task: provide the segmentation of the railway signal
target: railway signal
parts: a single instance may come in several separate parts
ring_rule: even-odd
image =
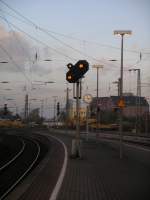
[[[60,113],[60,103],[58,101],[57,106],[57,117]]]
[[[7,104],[4,104],[4,115],[7,115],[8,113],[8,111]]]
[[[70,63],[67,66],[69,70],[66,74],[66,80],[70,83],[76,83],[76,114],[77,112],[76,121],[76,137],[72,141],[71,158],[75,158],[80,157],[80,158],[82,157],[81,150],[80,130],[80,125],[79,108],[80,110],[79,100],[81,97],[81,81],[80,79],[84,77],[84,75],[89,69],[89,63],[85,60],[80,60],[74,65]],[[75,84],[72,85],[75,86]]]
[[[66,74],[66,80],[70,83],[76,83],[79,79],[83,77],[85,73],[89,70],[89,63],[85,60],[80,60],[74,65],[70,63],[66,66],[70,69],[69,70]]]

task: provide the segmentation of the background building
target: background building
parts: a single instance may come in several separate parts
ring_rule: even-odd
[[[149,105],[145,97],[141,97],[130,95],[126,94],[128,95],[124,95],[123,98],[125,102],[125,106],[123,110],[123,115],[126,117],[136,117],[137,115],[141,117],[145,115],[145,113],[149,113]],[[107,111],[111,112],[116,111],[114,110],[118,108],[118,104],[120,97],[116,96],[112,96],[108,97],[99,97],[98,100],[98,104],[97,102],[97,98],[95,97],[91,103],[90,107],[91,111],[91,113],[93,116],[97,114],[96,113],[97,108],[100,112],[103,111]]]

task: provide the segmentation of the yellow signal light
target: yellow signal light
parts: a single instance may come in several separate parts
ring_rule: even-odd
[[[84,66],[83,64],[79,64],[79,68],[81,69],[85,67]]]
[[[68,80],[71,80],[72,78],[72,76],[70,75],[68,75]]]

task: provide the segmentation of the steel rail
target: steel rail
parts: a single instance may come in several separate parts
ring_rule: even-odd
[[[40,150],[41,152],[39,143],[36,142],[38,141],[29,140],[36,144],[38,151],[35,158],[31,164],[28,168],[22,175],[22,176],[19,177],[13,184],[13,186],[12,184],[10,188],[9,186],[9,188],[0,198],[0,200],[1,200],[6,197],[11,190],[20,182],[31,169],[36,162],[40,154]]]
[[[0,166],[0,171],[1,171],[8,166],[14,161],[21,155],[25,148],[25,144],[26,145],[24,141],[21,139],[20,140],[22,141],[22,145],[23,144],[21,149],[14,157],[1,167]]]

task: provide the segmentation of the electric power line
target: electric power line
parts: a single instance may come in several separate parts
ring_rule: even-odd
[[[64,56],[65,57],[66,57],[72,60],[72,59],[75,60],[76,60],[76,59],[69,56],[59,51],[54,48],[50,47],[49,45],[38,39],[26,32],[21,29],[20,28],[9,21],[9,22],[13,27],[26,35],[31,39],[37,42],[38,43],[42,44],[42,45],[47,47],[59,54]],[[6,21],[4,17],[0,16],[0,18],[1,18],[5,21]]]
[[[100,60],[97,59],[92,56],[86,54],[79,50],[64,42],[53,35],[48,31],[45,29],[40,27],[34,23],[29,20],[30,23],[27,25],[32,25],[33,26],[37,29],[43,32],[52,38],[65,46],[82,55],[90,58],[94,60],[99,62]],[[16,18],[16,17],[12,15],[7,13],[9,15]],[[20,20],[24,23],[25,23],[27,22]],[[19,18],[16,19],[21,20]],[[25,19],[27,20],[26,16]],[[1,10],[2,12],[2,9]],[[17,13],[18,15],[18,12]]]
[[[26,53],[25,49],[20,40],[15,33],[11,26],[11,25],[5,16],[3,16],[8,26],[12,32],[15,39],[16,39],[18,45],[19,42],[21,50],[25,53]],[[29,63],[32,61],[29,55],[30,54],[26,54],[28,58]]]
[[[28,59],[29,63],[28,61],[30,69],[32,69],[32,64],[31,63],[32,61],[30,56],[28,56],[30,55],[26,53],[25,49],[20,40],[17,36],[12,28],[11,24],[9,22],[5,16],[4,16],[6,23],[7,21],[8,26],[12,32],[14,37],[15,37],[15,38],[17,42],[17,44],[20,44],[20,47],[22,51],[23,52],[27,55]],[[31,83],[32,81],[32,72],[31,74]]]
[[[6,52],[5,53],[12,62],[16,67],[24,76],[30,83],[32,83],[30,79],[24,72],[20,67],[14,60],[10,54],[8,52],[3,46],[4,45],[0,44],[0,48],[4,51],[2,52]]]
[[[9,15],[16,18],[16,19],[20,20],[24,23],[28,22],[28,25],[31,25],[35,27],[35,28],[40,30],[46,33],[47,34],[51,34],[51,38],[52,37],[60,41],[59,39],[54,36],[53,37],[51,33],[55,34],[68,38],[82,42],[85,41],[87,43],[93,43],[97,45],[102,47],[103,45],[103,47],[112,48],[117,50],[121,50],[119,49],[121,48],[110,45],[105,44],[101,44],[97,42],[89,41],[85,40],[81,40],[81,39],[70,36],[60,33],[53,31],[43,28],[42,28],[35,23],[31,20],[26,17],[20,13],[20,12],[13,8],[5,2],[2,0],[0,0],[1,4],[2,3],[16,14],[23,18],[23,19],[27,21],[26,22],[21,19],[17,18],[16,16],[9,14],[11,13],[6,13]],[[123,50],[134,53],[139,53],[140,51],[125,49]],[[63,43],[69,47],[70,47],[74,50],[80,52],[78,51],[82,52],[81,51],[74,48],[67,44],[65,44],[65,43],[61,41],[61,43]],[[150,52],[142,52],[145,54],[150,54]],[[83,55],[83,52],[82,53]]]
[[[76,59],[65,54],[49,46],[49,45],[38,39],[26,32],[21,29],[17,26],[15,25],[11,22],[5,19],[4,17],[0,16],[0,18],[1,18],[12,26],[16,29],[28,36],[29,38],[37,42],[38,43],[39,43],[51,49],[57,53],[66,57],[72,60],[72,59],[75,60],[76,60]],[[92,59],[95,59],[97,61],[102,62],[100,63],[106,64],[106,61],[102,60],[98,60],[92,57]],[[89,57],[88,55],[87,57]]]

